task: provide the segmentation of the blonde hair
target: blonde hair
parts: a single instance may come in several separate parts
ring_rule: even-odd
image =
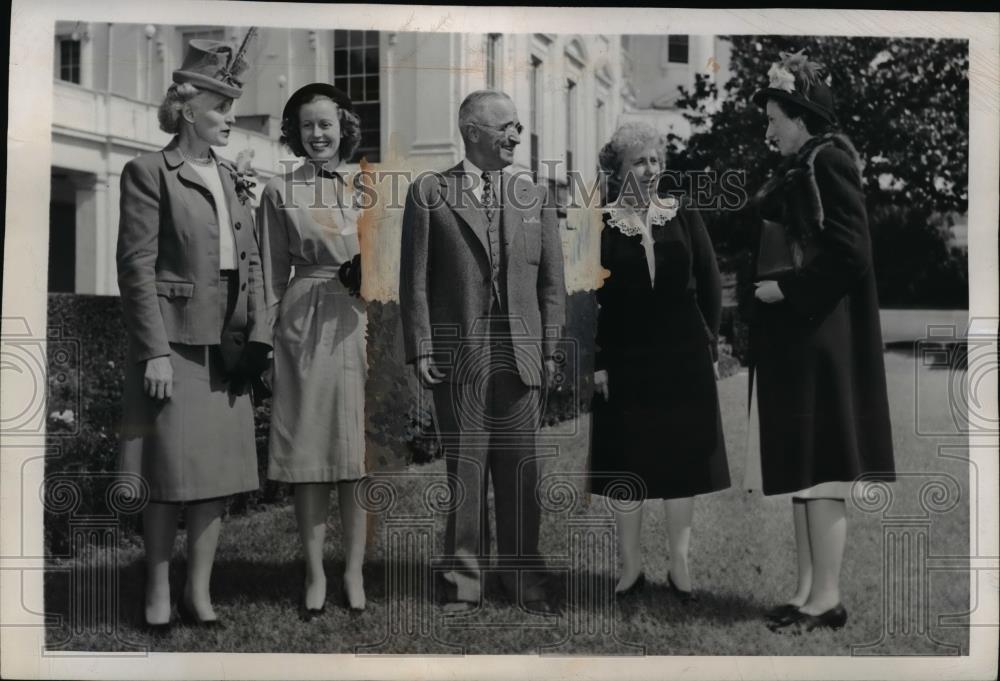
[[[598,155],[598,163],[601,174],[607,183],[607,195],[606,200],[610,202],[616,200],[621,190],[621,181],[619,175],[625,154],[629,149],[639,146],[656,148],[662,167],[665,161],[667,140],[665,136],[660,133],[650,124],[640,121],[632,121],[620,125],[612,136],[611,140],[602,147]]]
[[[169,88],[157,112],[160,130],[169,134],[177,134],[180,130],[180,123],[182,115],[183,106],[201,92],[197,87],[190,83],[174,83]]]

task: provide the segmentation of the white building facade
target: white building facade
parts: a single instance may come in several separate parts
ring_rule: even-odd
[[[530,170],[557,195],[565,196],[568,169],[578,171],[585,183],[596,179],[597,152],[624,116],[660,119],[670,114],[654,107],[658,75],[645,70],[647,43],[664,38],[599,35],[424,33],[263,28],[251,47],[244,94],[236,104],[237,126],[223,155],[231,158],[244,147],[255,150],[254,165],[263,182],[292,155],[278,143],[281,110],[290,93],[311,81],[331,82],[350,94],[363,124],[363,141],[352,167],[362,156],[372,163],[404,157],[409,168],[436,170],[446,168],[460,160],[464,152],[457,124],[459,104],[468,92],[486,87],[505,91],[512,96],[525,129],[515,157],[515,169]],[[164,147],[170,137],[159,130],[155,112],[192,37],[240,43],[244,28],[58,22],[55,37],[52,185],[50,204],[50,291],[117,295],[115,256],[121,169],[132,157]],[[670,66],[670,82],[691,82],[705,45],[697,42],[686,65]]]

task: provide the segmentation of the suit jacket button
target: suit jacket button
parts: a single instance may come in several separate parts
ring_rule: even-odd
[[[236,230],[240,230],[241,228],[241,223],[238,221],[237,221],[234,226]]]
[[[246,258],[246,252],[241,252],[240,258],[242,259],[240,260],[245,260]]]

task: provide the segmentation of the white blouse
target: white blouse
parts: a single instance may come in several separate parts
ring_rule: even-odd
[[[195,170],[213,196],[219,228],[219,236],[220,270],[236,270],[238,267],[235,254],[236,250],[228,206],[217,164],[214,160],[211,164],[203,165],[187,162],[189,166]]]

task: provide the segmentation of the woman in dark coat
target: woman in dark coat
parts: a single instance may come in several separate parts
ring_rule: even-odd
[[[767,136],[787,161],[755,197],[763,224],[754,260],[757,276],[751,338],[752,382],[757,392],[751,403],[759,417],[759,467],[748,464],[749,487],[761,488],[766,495],[791,493],[798,560],[798,586],[791,599],[768,614],[772,629],[794,626],[806,629],[843,626],[847,617],[839,592],[839,576],[846,536],[845,499],[856,479],[894,481],[894,467],[878,303],[858,154],[847,138],[833,132],[835,120],[831,90],[819,79],[819,67],[802,56],[783,54],[781,62],[771,67],[769,87],[757,92],[752,100],[767,111]],[[758,474],[762,484],[751,482]]]
[[[219,625],[208,593],[225,496],[259,488],[252,408],[246,386],[262,370],[271,341],[265,317],[260,261],[253,233],[253,215],[248,184],[230,162],[217,158],[210,147],[226,145],[234,122],[233,102],[242,92],[236,79],[245,64],[226,42],[191,40],[185,61],[158,112],[162,130],[177,135],[165,149],[135,158],[124,166],[121,183],[121,210],[117,249],[118,280],[129,344],[125,381],[120,469],[145,479],[150,497],[143,518],[147,571],[144,617],[146,625],[156,632],[169,626],[171,611],[169,568],[180,507],[184,505],[188,548],[187,581],[177,607],[186,623]]]
[[[590,486],[593,493],[614,498],[623,568],[615,593],[628,595],[644,585],[640,547],[642,504],[644,499],[665,499],[670,559],[667,586],[684,601],[692,599],[688,557],[695,496],[730,487],[730,481],[716,387],[717,335],[721,314],[721,285],[713,247],[699,214],[681,207],[676,198],[655,196],[655,187],[663,168],[664,140],[649,124],[635,123],[623,125],[599,154],[602,167],[609,177],[609,200],[601,236],[601,263],[610,273],[597,293],[599,304]]]

